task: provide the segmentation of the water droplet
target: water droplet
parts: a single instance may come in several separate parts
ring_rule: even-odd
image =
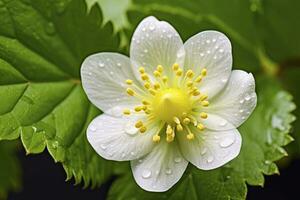
[[[55,150],[57,148],[59,144],[58,141],[56,141],[52,143],[52,146]]]
[[[177,58],[180,58],[184,56],[185,54],[185,53],[184,49],[182,49],[178,51],[177,54]]]
[[[226,83],[228,79],[222,79],[222,81],[221,79],[222,83]]]
[[[218,49],[220,47],[217,45],[216,44],[215,49]]]
[[[246,101],[248,101],[252,98],[251,97],[250,95],[246,95],[245,98]]]
[[[104,144],[101,144],[100,147],[101,149],[106,150],[107,148],[108,147]]]
[[[223,127],[227,125],[227,121],[225,120],[221,120],[220,124],[219,125]]]
[[[281,117],[276,115],[273,115],[271,119],[271,123],[272,127],[277,129],[281,131],[284,131],[285,129],[284,123]]]
[[[214,158],[211,156],[210,155],[207,159],[207,163],[209,163],[213,162]]]
[[[172,34],[168,34],[167,36],[168,38],[172,38]]]
[[[204,53],[200,53],[200,56],[203,57],[204,55]]]
[[[215,139],[219,139],[219,136],[215,135],[214,138]]]
[[[32,126],[32,128],[35,134],[37,132],[37,128],[34,126]]]
[[[206,53],[209,54],[212,52],[209,50],[207,50]]]
[[[210,42],[210,40],[206,40],[206,43],[209,44]]]
[[[117,66],[120,67],[121,65],[121,63],[117,63]]]
[[[175,163],[180,163],[182,160],[182,158],[180,157],[176,157],[174,160]]]
[[[158,170],[156,170],[155,173],[157,175],[161,172]]]
[[[121,157],[124,158],[125,158],[126,154],[124,153],[122,153]]]
[[[128,122],[127,124],[126,122],[124,129],[125,129],[125,133],[127,133],[127,134],[132,136],[137,134],[138,130],[136,127],[135,129],[134,122]]]
[[[149,51],[146,49],[144,49],[144,53],[147,53]]]
[[[139,44],[140,44],[140,40],[137,40],[136,43]]]
[[[244,100],[242,99],[238,102],[241,104],[245,103],[244,102]]]
[[[269,160],[265,160],[265,164],[268,165],[270,165],[272,162]]]
[[[132,151],[130,154],[133,156],[137,155],[136,154],[136,153]]]
[[[138,162],[141,163],[144,161],[141,159],[139,159]]]
[[[145,32],[146,30],[145,26],[143,29],[142,27],[142,31]]]
[[[112,108],[110,112],[111,112],[111,114],[117,117],[123,116],[122,115],[122,108],[118,106],[114,106],[116,107]]]
[[[168,175],[172,174],[172,170],[169,168],[168,167],[165,171],[166,174]]]
[[[212,42],[216,42],[216,39],[214,38],[213,37]]]
[[[164,29],[161,31],[164,33],[167,31]]]
[[[214,56],[213,59],[217,59],[217,56]]]
[[[220,142],[220,146],[224,148],[231,146],[234,142],[233,138],[225,138],[224,140]]]
[[[96,126],[92,125],[90,125],[89,129],[93,132],[95,132],[97,130]]]
[[[202,149],[200,153],[202,155],[203,155],[207,152],[207,148],[205,147],[203,148]]]
[[[224,49],[219,49],[219,52],[222,53],[224,52]]]
[[[155,30],[155,26],[154,25],[150,25],[149,28],[151,31]]]
[[[51,22],[50,22],[46,24],[45,29],[46,33],[50,35],[56,34],[55,33],[55,27],[53,23]]]
[[[144,170],[142,173],[142,177],[145,179],[147,179],[151,177],[152,172],[149,170]]]
[[[240,109],[239,112],[242,113],[245,111],[242,109]]]
[[[105,66],[104,63],[100,62],[98,64],[99,67],[103,68]]]

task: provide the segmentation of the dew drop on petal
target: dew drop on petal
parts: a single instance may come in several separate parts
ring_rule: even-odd
[[[142,172],[142,177],[145,179],[147,179],[151,177],[152,172],[149,170],[147,169]]]
[[[220,142],[220,146],[224,148],[231,146],[234,142],[235,141],[231,138],[225,138],[224,140]]]
[[[141,159],[139,159],[138,162],[141,163],[144,161]]]
[[[242,99],[238,102],[241,104],[245,103],[244,102],[244,100]]]
[[[203,155],[207,152],[207,148],[205,147],[201,150],[200,154]]]
[[[149,28],[151,31],[155,30],[155,26],[154,25],[150,25]]]
[[[120,67],[121,65],[121,63],[117,63],[117,66]]]
[[[168,167],[165,171],[166,174],[168,175],[172,174],[172,170],[169,168]]]
[[[218,124],[222,127],[226,126],[227,125],[227,121],[225,120],[221,120],[220,124]]]
[[[252,98],[251,97],[250,95],[246,95],[245,98],[246,101],[248,101]]]
[[[107,148],[108,147],[104,144],[101,144],[100,147],[101,149],[106,150]]]
[[[104,63],[100,62],[98,64],[99,67],[103,68],[105,66]]]
[[[209,163],[213,162],[214,158],[211,156],[210,155],[207,159],[207,163]]]
[[[126,123],[124,128],[125,132],[126,134],[127,132],[127,134],[132,136],[137,134],[138,130],[134,125],[134,123],[133,122],[129,122],[127,123]]]
[[[182,160],[182,158],[180,157],[176,157],[174,160],[175,163],[180,163]]]
[[[93,125],[92,125],[88,128],[93,132],[94,132],[98,129]]]

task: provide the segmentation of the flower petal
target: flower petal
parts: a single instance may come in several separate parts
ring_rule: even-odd
[[[114,115],[121,115],[123,108],[137,103],[134,98],[131,97],[126,94],[126,84],[124,84],[126,79],[132,79],[137,82],[131,68],[129,58],[120,54],[116,53],[100,53],[89,56],[85,59],[82,65],[81,70],[82,85],[90,101],[100,109],[105,112]]]
[[[209,113],[208,116],[208,118],[204,119],[203,120],[200,116],[197,120],[199,122],[203,124],[205,128],[209,129],[214,131],[227,130],[235,129],[236,127],[230,123],[225,119],[217,115]]]
[[[151,16],[146,18],[139,24],[134,33],[132,39],[130,49],[130,58],[132,62],[134,68],[137,69],[141,66],[145,67],[147,72],[150,74],[156,69],[157,65],[161,65],[164,67],[164,71],[167,73],[171,72],[171,66],[176,63],[183,67],[184,61],[184,52],[183,43],[179,35],[175,29],[168,23],[164,21],[158,21],[155,17]]]
[[[152,139],[155,129],[148,130],[148,131],[142,134],[134,127],[135,122],[138,120],[138,116],[118,117],[120,118],[109,116],[111,115],[102,114],[93,120],[90,124],[87,130],[87,137],[89,142],[98,154],[104,158],[110,160],[122,161],[127,160],[133,160],[139,158],[144,155],[150,152],[154,145]]]
[[[200,90],[211,98],[221,90],[225,85],[230,75],[232,67],[232,59],[231,44],[228,38],[223,34],[219,32],[215,31],[204,31],[195,35],[186,41],[184,45],[185,50],[186,54],[185,59],[185,67],[192,69],[198,76],[203,68],[207,68],[207,76],[203,80],[200,86]]]
[[[177,183],[183,174],[188,164],[188,163],[182,156],[180,152],[176,141],[168,143],[162,139],[158,145],[147,155],[139,160],[135,160],[131,161],[131,165],[134,177],[138,185],[145,190],[149,191],[158,192],[162,192],[167,190]]]
[[[187,160],[200,169],[207,170],[214,169],[219,167],[225,164],[235,158],[239,154],[241,146],[241,137],[237,129],[231,129],[233,130],[219,131],[213,131],[207,130],[200,132],[196,130],[193,130],[195,136],[194,140],[188,140],[185,138],[185,134],[177,134],[180,138],[179,137],[180,148],[182,153]]]
[[[257,96],[255,92],[255,81],[253,75],[244,71],[240,70],[233,70],[230,79],[228,83],[222,92],[215,98],[211,100],[210,106],[206,108],[207,112],[217,115],[225,119],[236,127],[239,127],[250,115],[254,109],[256,105],[257,101]]]

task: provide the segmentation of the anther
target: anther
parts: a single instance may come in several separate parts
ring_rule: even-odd
[[[174,117],[173,120],[176,124],[180,124],[180,121],[178,117]]]
[[[132,88],[127,88],[126,91],[128,95],[133,96],[134,96],[135,93],[134,90],[130,89]]]
[[[176,71],[179,69],[179,64],[175,63],[176,64],[173,64],[172,68],[175,72]]]
[[[208,117],[207,113],[203,112],[201,112],[200,115],[201,118],[206,119]]]
[[[126,82],[127,83],[125,84],[132,85],[133,81],[131,79],[127,79]]]
[[[157,70],[156,69],[153,73],[155,77],[160,77],[161,75],[161,73]]]
[[[175,136],[171,135],[166,137],[166,141],[169,143],[173,141],[174,141],[174,137]]]
[[[192,96],[196,96],[200,95],[200,91],[197,89],[198,90],[194,90],[192,94],[194,95]]]
[[[162,80],[165,84],[168,80],[168,77],[167,76],[163,76],[162,79]]]
[[[190,133],[186,135],[187,139],[189,140],[193,140],[194,138],[194,134],[192,133]]]
[[[181,76],[183,72],[182,69],[178,69],[176,72],[177,77],[178,76]]]
[[[158,71],[161,73],[163,72],[163,66],[162,65],[158,65],[156,69]]]
[[[141,106],[137,106],[133,109],[137,112],[139,112],[144,108]]]
[[[207,100],[201,102],[201,104],[202,106],[207,107],[209,105],[209,101],[205,101]]]
[[[201,95],[199,100],[202,101],[206,100],[208,97],[206,94],[202,94],[204,95]]]
[[[144,67],[140,67],[139,70],[139,71],[141,74],[145,73],[145,68]]]
[[[158,83],[154,83],[153,87],[154,85],[154,89],[156,89],[156,90],[160,88],[160,84]]]
[[[207,74],[207,69],[205,67],[203,70],[202,68],[201,74],[202,76],[206,76]]]
[[[157,142],[156,143],[160,141],[160,136],[158,135],[154,135],[152,138],[153,142]]]
[[[203,131],[205,128],[203,124],[199,123],[197,126],[197,128],[201,131]]]
[[[166,134],[169,135],[171,135],[173,132],[173,130],[171,126],[169,125],[168,125],[166,130]]]
[[[137,128],[141,128],[143,126],[143,122],[139,120],[139,121],[136,122],[135,127]]]
[[[177,124],[176,127],[177,131],[182,131],[183,129],[183,128],[181,124]]]
[[[124,115],[130,115],[130,113],[131,113],[129,109],[124,109],[123,112]]]
[[[186,73],[186,75],[188,78],[192,78],[194,76],[194,72],[192,70],[188,70]]]
[[[151,93],[149,94],[156,95],[156,91],[153,89],[151,87],[148,91]]]
[[[193,82],[192,81],[188,81],[186,85],[188,87],[192,87],[193,86]]]
[[[151,105],[149,104],[151,103],[146,100],[142,100],[142,104],[145,105]]]
[[[184,118],[183,121],[184,124],[188,124],[192,121],[188,118]]]
[[[145,82],[144,85],[145,88],[148,89],[152,86],[151,85],[149,82]]]
[[[196,83],[200,83],[202,79],[202,75],[199,75],[195,80]]]
[[[139,131],[142,133],[146,132],[147,129],[146,126],[141,126],[143,127],[140,127]]]
[[[146,81],[150,79],[149,78],[148,74],[144,73],[141,75],[142,80]]]

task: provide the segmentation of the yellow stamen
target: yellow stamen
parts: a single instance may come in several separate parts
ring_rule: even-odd
[[[200,76],[202,75],[198,76],[195,80],[196,83],[200,83],[202,80],[202,76]]]
[[[193,140],[194,138],[194,134],[192,133],[190,133],[186,135],[187,139],[189,140]]]
[[[177,131],[182,131],[183,129],[183,128],[181,124],[177,124],[176,127]]]
[[[158,71],[161,73],[163,72],[163,66],[162,65],[158,65],[156,69]]]
[[[206,119],[208,117],[207,113],[203,112],[201,112],[200,115],[201,118]]]
[[[136,122],[135,127],[137,128],[141,128],[143,126],[143,122],[140,120]]]
[[[196,96],[200,95],[200,91],[198,89],[196,90],[192,93],[194,95],[192,96]]]
[[[127,88],[126,91],[128,95],[133,96],[135,95],[134,89],[133,91],[131,88]]]
[[[178,117],[174,117],[173,120],[176,124],[180,124],[180,121]]]
[[[203,131],[205,128],[206,127],[202,124],[200,122],[197,126],[197,128],[201,131]]]
[[[137,106],[133,109],[137,112],[139,112],[144,108],[141,106]]]
[[[153,73],[155,77],[160,77],[161,75],[162,74],[158,71],[156,69]]]
[[[149,78],[148,74],[144,73],[141,75],[142,80],[147,81],[149,80]]]
[[[176,73],[177,76],[181,76],[183,74],[183,70],[182,69],[178,69],[176,72]]]
[[[174,141],[174,137],[176,136],[167,136],[166,139],[167,142],[169,143],[173,141]]]
[[[126,84],[130,85],[134,82],[130,79],[127,79],[126,82]]]
[[[139,131],[142,133],[146,132],[147,129],[146,126],[141,126],[143,127],[140,127]]]
[[[179,64],[175,63],[176,64],[173,64],[172,68],[175,72],[176,71],[179,69]]]
[[[165,84],[168,80],[168,77],[167,76],[163,76],[162,79]]]
[[[173,130],[171,126],[169,125],[168,125],[166,130],[166,134],[169,135],[171,135],[173,132]]]
[[[145,68],[144,67],[140,67],[139,70],[139,71],[141,74],[145,73]]]
[[[124,109],[123,112],[124,115],[130,115],[130,113],[131,113],[129,109]]]
[[[151,85],[149,82],[145,82],[144,85],[145,88],[148,89],[152,86]]]
[[[206,100],[208,97],[206,94],[203,94],[201,95],[199,100],[202,101]]]
[[[186,75],[188,78],[192,78],[194,76],[194,72],[192,70],[188,70],[186,73]]]
[[[156,95],[156,91],[153,89],[151,88],[148,90],[152,95]]]
[[[183,121],[184,124],[188,124],[192,121],[188,118],[184,118]]]
[[[201,102],[201,104],[202,106],[207,107],[209,105],[209,101],[205,101],[207,100]]]
[[[202,76],[206,76],[207,74],[207,69],[205,67],[203,70],[202,68],[201,74]]]
[[[158,83],[154,83],[154,89],[156,89],[156,90],[160,88],[160,84]]]
[[[192,81],[188,81],[186,85],[188,86],[186,87],[192,87],[193,86],[193,82]]]
[[[154,135],[152,138],[153,142],[154,142],[158,143],[160,140],[160,136],[158,135]]]
[[[151,103],[146,100],[142,100],[142,104],[145,105],[151,105],[149,104]]]

